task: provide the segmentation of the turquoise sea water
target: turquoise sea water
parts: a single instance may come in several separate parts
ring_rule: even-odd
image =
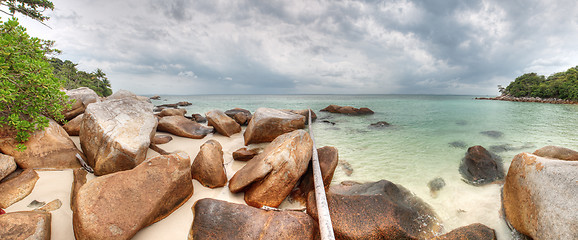
[[[237,107],[247,109],[253,112],[260,107],[283,109],[303,109],[310,108],[317,113],[318,119],[312,126],[318,147],[329,145],[338,148],[340,160],[349,163],[354,171],[349,177],[340,166],[335,172],[334,183],[350,180],[364,182],[385,179],[406,187],[433,207],[448,230],[479,221],[497,230],[499,239],[509,239],[513,238],[499,214],[501,184],[476,187],[463,182],[458,170],[459,164],[469,146],[480,145],[502,157],[506,171],[514,155],[523,152],[530,152],[547,145],[556,145],[578,150],[578,105],[561,105],[480,100],[474,100],[474,96],[388,95],[210,95],[206,96],[162,96],[162,100],[152,100],[155,105],[188,101],[194,105],[185,107],[189,113],[203,113],[214,109],[227,110]],[[331,104],[371,108],[376,114],[365,116],[348,116],[318,111]],[[426,183],[437,177],[442,177],[447,185],[435,196],[431,195]],[[370,129],[368,125],[379,121],[387,121],[391,126],[381,129]],[[487,131],[497,131],[501,136],[482,134]],[[320,120],[326,120],[336,124],[325,123]]]

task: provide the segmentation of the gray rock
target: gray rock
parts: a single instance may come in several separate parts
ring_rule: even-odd
[[[157,120],[152,111],[153,105],[149,102],[138,100],[138,98],[129,96],[122,98],[120,95],[99,103],[90,104],[86,110],[85,115],[80,132],[80,140],[81,146],[87,158],[87,162],[94,170],[96,175],[103,175],[119,171],[131,169],[140,163],[145,160],[150,143],[156,132]]]
[[[6,155],[0,153],[0,180],[4,179],[7,176],[16,170],[17,166],[12,156]]]

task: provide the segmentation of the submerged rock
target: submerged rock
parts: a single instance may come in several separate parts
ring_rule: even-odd
[[[345,185],[332,186],[327,196],[331,218],[336,239],[430,239],[440,233],[441,226],[434,211],[423,201],[401,186],[385,180],[364,184],[352,183]],[[314,192],[310,192],[307,203],[307,211],[314,219],[318,218]]]
[[[451,142],[448,144],[452,147],[459,148],[467,148],[467,144],[463,141],[453,141],[455,142]]]
[[[380,129],[390,126],[390,124],[384,121],[378,121],[380,122],[373,123],[369,125],[369,128],[372,129]]]
[[[194,218],[188,238],[189,240],[216,239],[309,239],[317,239],[318,235],[317,224],[310,216],[305,213],[297,211],[269,211],[256,208],[242,204],[236,204],[214,199],[205,198],[197,201],[193,206]]]
[[[439,177],[438,177],[434,179],[430,181],[429,181],[427,185],[431,192],[436,192],[442,189],[446,184],[443,178]]]
[[[480,132],[480,134],[493,138],[499,138],[503,137],[503,133],[499,131],[484,131]]]
[[[502,204],[506,219],[517,231],[534,239],[575,239],[578,235],[578,191],[578,161],[570,160],[554,159],[550,154],[548,158],[526,153],[517,154],[513,159],[506,177],[502,197]],[[543,149],[536,152],[543,153]]]
[[[491,183],[495,181],[503,180],[504,176],[504,171],[502,162],[500,158],[492,154],[480,145],[468,148],[466,155],[462,160],[459,170],[465,181],[474,185],[483,185]]]

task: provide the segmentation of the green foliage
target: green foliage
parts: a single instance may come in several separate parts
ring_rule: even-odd
[[[53,75],[51,66],[46,56],[54,51],[50,49],[52,42],[39,39],[28,35],[25,28],[19,25],[17,19],[11,19],[6,22],[0,21],[0,124],[3,137],[12,136],[19,142],[26,142],[32,132],[48,126],[49,121],[46,116],[50,117],[58,121],[63,120],[62,112],[67,105],[68,97],[60,89],[63,83]],[[21,144],[17,147],[24,151],[24,146]]]
[[[52,2],[47,0],[0,0],[0,5],[8,8],[8,12],[2,10],[1,11],[12,16],[17,12],[22,14],[26,16],[41,22],[45,20],[49,19],[49,17],[42,15],[43,12],[48,9],[53,10],[54,6]]]
[[[81,87],[87,87],[93,90],[100,96],[108,96],[112,94],[111,86],[105,73],[101,69],[97,69],[93,72],[89,73],[82,71],[77,70],[76,64],[68,60],[63,61],[57,58],[52,58],[50,61],[54,69],[54,75],[58,78],[63,81],[66,89],[73,89]]]
[[[541,75],[537,75],[536,73],[528,73],[518,77],[506,87],[503,92],[504,94],[516,97],[529,97],[552,98],[564,99],[578,101],[578,66],[571,68],[564,72],[555,73],[547,78]]]

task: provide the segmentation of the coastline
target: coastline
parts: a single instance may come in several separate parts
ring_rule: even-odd
[[[479,100],[497,100],[502,101],[523,102],[533,102],[540,103],[559,104],[578,104],[578,101],[564,100],[565,99],[550,98],[544,99],[537,97],[522,97],[502,96],[498,96],[496,97],[477,97],[474,99]]]

